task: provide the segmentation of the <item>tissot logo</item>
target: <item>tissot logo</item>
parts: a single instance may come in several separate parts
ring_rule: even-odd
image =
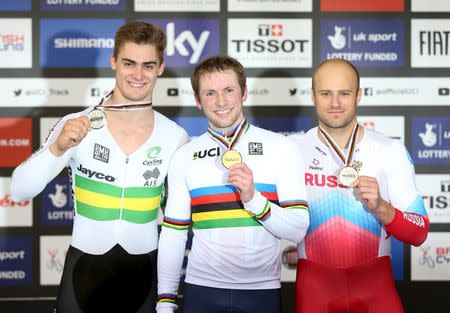
[[[95,143],[94,147],[94,151],[93,158],[100,161],[107,163],[109,162],[110,149],[99,144]]]
[[[261,36],[267,36],[278,37],[283,36],[283,25],[281,24],[260,24],[262,25],[258,25],[258,35]]]
[[[106,174],[85,168],[81,163],[77,168],[78,171],[86,175],[88,176],[86,177],[92,178],[94,177],[100,180],[105,180],[109,182],[114,182],[115,180],[115,178],[113,176],[107,175]]]
[[[450,180],[448,181],[441,181],[440,186],[441,184],[441,192],[450,192]]]
[[[296,20],[290,19],[228,19],[228,53],[238,58],[247,66],[256,67],[303,67],[310,66],[311,46],[311,33],[307,32],[311,29],[311,21],[306,19],[300,19]]]
[[[418,190],[423,198],[427,213],[432,224],[437,223],[446,223],[450,222],[450,174],[418,174],[416,177],[416,185]]]
[[[245,52],[264,53],[264,52],[273,53],[281,52],[290,53],[296,52],[297,53],[303,53],[307,43],[309,42],[308,40],[296,39],[286,39],[282,40],[274,39],[267,40],[263,39],[249,40],[251,39],[244,39],[238,40],[232,40],[232,41],[237,53]],[[276,25],[265,25],[263,26],[272,29],[276,26],[278,31],[273,31],[265,33],[265,31],[261,32],[261,28],[258,29],[258,35],[261,37],[282,37],[283,33],[283,25],[280,24]]]
[[[208,150],[199,151],[194,153],[193,156],[193,160],[196,160],[197,158],[201,159],[206,157],[210,157],[219,156],[220,154],[220,147],[215,147],[217,148],[212,148]]]

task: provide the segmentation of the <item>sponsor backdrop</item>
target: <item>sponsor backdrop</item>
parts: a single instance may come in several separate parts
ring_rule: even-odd
[[[339,57],[352,62],[361,70],[363,97],[359,110],[360,123],[401,141],[407,146],[418,173],[416,183],[425,201],[431,221],[431,234],[421,247],[408,247],[394,240],[392,261],[397,285],[407,312],[447,312],[449,306],[450,274],[450,2],[441,0],[297,0],[287,1],[271,0],[35,0],[0,0],[0,151],[0,310],[7,312],[49,312],[53,305],[70,237],[73,217],[70,185],[65,171],[49,183],[40,195],[31,200],[18,203],[12,201],[9,192],[10,177],[14,168],[40,146],[58,118],[97,102],[114,87],[114,73],[109,67],[109,56],[112,50],[114,33],[120,25],[129,20],[149,21],[162,27],[167,32],[166,71],[156,86],[154,105],[156,109],[177,121],[194,137],[205,131],[207,123],[195,106],[189,78],[193,66],[200,60],[212,54],[229,54],[239,59],[247,68],[249,95],[246,105],[246,114],[252,123],[285,134],[303,132],[316,124],[311,98],[310,81],[313,68],[325,59]],[[292,312],[296,254],[293,243],[284,242],[282,275],[285,312]]]

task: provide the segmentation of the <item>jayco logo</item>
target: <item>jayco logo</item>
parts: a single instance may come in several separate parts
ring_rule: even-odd
[[[186,46],[186,42],[188,46],[192,51],[192,53],[189,59],[189,64],[195,64],[199,59],[210,35],[210,31],[206,30],[202,32],[197,39],[192,32],[186,29],[176,36],[175,23],[168,23],[166,26],[167,40],[167,47],[166,52],[167,56],[171,56],[175,55],[176,51],[183,56],[189,56],[189,51]]]
[[[101,180],[105,180],[109,182],[114,182],[115,180],[115,178],[109,175],[106,175],[100,172],[99,172],[85,168],[84,168],[81,163],[77,169],[80,172],[86,175],[90,178],[94,177]]]

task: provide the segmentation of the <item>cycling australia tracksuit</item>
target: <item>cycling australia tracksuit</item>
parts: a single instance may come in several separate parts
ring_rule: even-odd
[[[68,164],[74,199],[74,220],[71,244],[67,254],[63,275],[58,295],[57,312],[99,312],[104,311],[141,312],[154,310],[156,293],[156,256],[158,235],[157,218],[163,185],[171,158],[176,149],[188,140],[186,132],[180,127],[158,112],[154,111],[154,127],[151,135],[141,147],[130,155],[126,155],[120,148],[109,131],[107,126],[89,131],[79,145],[68,150],[61,157],[55,157],[49,150],[50,145],[55,142],[66,121],[88,114],[93,108],[89,108],[84,111],[68,115],[59,121],[52,130],[43,147],[17,168],[12,176],[11,193],[16,199],[29,199],[40,193],[46,185],[50,181]]]

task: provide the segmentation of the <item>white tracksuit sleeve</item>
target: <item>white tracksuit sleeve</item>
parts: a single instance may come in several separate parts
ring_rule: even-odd
[[[63,155],[59,157],[54,156],[49,150],[50,145],[54,142],[59,135],[65,122],[69,116],[59,121],[51,131],[46,141],[43,146],[15,169],[12,175],[10,190],[12,200],[17,202],[31,199],[40,193],[53,178],[60,173],[62,169],[66,166],[75,148],[70,149]]]
[[[191,220],[190,197],[185,180],[185,172],[186,168],[183,163],[183,146],[175,154],[171,161],[168,174],[168,199],[163,222],[158,248],[158,296],[157,313],[173,312],[178,307],[175,303],[177,297],[185,251],[188,228]]]
[[[278,238],[285,239],[298,243],[302,241],[309,226],[309,217],[306,190],[304,180],[304,176],[303,158],[299,147],[294,142],[287,140],[280,140],[280,150],[279,161],[273,169],[274,175],[277,175],[276,184],[279,205],[269,202],[260,192],[256,192],[252,200],[244,204],[245,209],[251,213],[268,231]]]

